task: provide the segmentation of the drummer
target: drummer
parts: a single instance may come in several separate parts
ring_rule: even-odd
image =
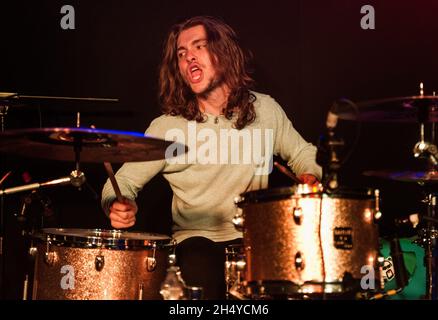
[[[203,287],[205,299],[221,299],[225,297],[224,263],[226,246],[240,242],[243,234],[235,229],[232,220],[238,210],[234,203],[234,198],[244,192],[268,187],[268,176],[272,168],[273,155],[280,156],[303,183],[312,184],[317,183],[322,173],[315,160],[317,148],[304,140],[295,129],[280,105],[270,96],[252,91],[253,80],[246,69],[247,58],[238,43],[235,32],[225,23],[213,17],[197,16],[173,26],[166,40],[159,77],[159,98],[164,114],[153,121],[146,131],[148,135],[168,140],[178,140],[189,147],[189,153],[157,161],[125,163],[115,174],[125,201],[119,203],[108,180],[102,191],[102,205],[114,228],[128,228],[135,224],[137,211],[136,198],[139,191],[159,172],[167,179],[173,191],[172,211],[173,223],[173,236],[177,241],[177,261],[187,285]]]

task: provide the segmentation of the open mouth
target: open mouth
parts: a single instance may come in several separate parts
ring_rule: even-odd
[[[189,78],[192,83],[196,83],[201,81],[202,79],[202,69],[198,68],[200,67],[196,65],[193,65],[189,67]]]

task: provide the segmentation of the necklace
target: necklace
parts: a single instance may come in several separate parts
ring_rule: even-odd
[[[214,121],[215,124],[218,124],[219,120],[219,116],[215,116]]]

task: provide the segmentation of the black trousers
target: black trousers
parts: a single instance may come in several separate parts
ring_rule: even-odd
[[[242,238],[224,242],[215,242],[203,237],[193,237],[185,240],[178,244],[176,248],[176,254],[177,264],[180,268],[182,277],[188,286],[195,286],[203,288],[203,299],[214,300],[223,300],[226,296],[225,271],[225,248],[229,245],[242,243]]]

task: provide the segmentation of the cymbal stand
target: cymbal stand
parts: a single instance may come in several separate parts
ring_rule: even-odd
[[[5,264],[3,248],[4,240],[5,229],[4,208],[4,198],[0,194],[0,299],[4,298],[3,297],[4,291],[4,270]],[[9,107],[8,103],[4,103],[0,101],[0,131],[3,133],[5,130],[5,119],[7,115]]]
[[[426,290],[425,299],[429,300],[436,299],[436,292],[437,288],[435,282],[436,282],[435,277],[435,265],[434,261],[435,257],[434,252],[436,248],[436,244],[438,237],[438,230],[436,229],[434,220],[436,216],[437,211],[438,195],[429,190],[426,197],[423,201],[426,205],[426,217],[431,219],[424,219],[425,223],[424,227],[419,230],[419,238],[417,241],[418,244],[423,247],[425,251],[424,256],[424,264],[426,268]]]
[[[426,220],[424,227],[419,232],[419,240],[417,241],[425,250],[424,262],[426,269],[426,290],[425,299],[429,300],[436,299],[435,271],[436,271],[434,260],[434,252],[436,248],[436,243],[438,236],[438,232],[435,227],[434,222],[430,220]],[[435,126],[432,124],[432,143],[425,141],[425,126],[428,116],[428,106],[422,106],[419,110],[418,114],[420,126],[420,141],[413,147],[414,158],[424,158],[428,159],[429,171],[437,171],[438,165],[438,147],[434,144],[435,132]],[[437,215],[438,194],[431,189],[433,188],[424,184],[420,184],[425,188],[425,198],[422,202],[426,204],[426,217],[434,219]]]

